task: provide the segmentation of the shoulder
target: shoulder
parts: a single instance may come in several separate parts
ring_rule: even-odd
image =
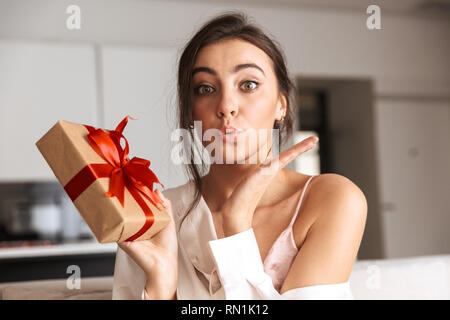
[[[314,211],[315,219],[311,228],[327,228],[334,224],[343,227],[353,228],[358,227],[363,229],[366,221],[368,203],[365,196],[361,189],[356,184],[346,177],[335,173],[328,173],[315,176],[311,181],[308,200],[310,209]]]
[[[367,202],[364,194],[360,188],[356,184],[346,177],[335,173],[328,173],[326,174],[321,174],[314,177],[311,182],[310,191],[310,201],[315,203],[320,208],[328,208],[332,207],[336,208],[345,206],[348,210],[349,206],[353,206],[357,209],[367,207]]]
[[[314,225],[322,225],[325,223],[334,223],[335,219],[342,222],[346,221],[353,226],[356,224],[363,226],[365,223],[367,212],[367,201],[365,196],[361,189],[353,182],[345,176],[334,173],[327,173],[313,176],[310,181],[305,191],[302,207],[303,214],[310,227]],[[291,182],[290,184],[295,190],[302,189],[310,177],[310,175],[301,174],[297,172],[290,172],[288,175]],[[296,229],[303,233],[300,227]]]
[[[329,196],[328,192],[334,190],[342,193],[351,194],[365,200],[365,196],[361,190],[356,184],[346,177],[342,175],[334,173],[313,175],[308,187],[310,193],[314,194],[316,198],[325,197]],[[286,169],[286,182],[292,188],[302,188],[307,181],[312,176],[310,175],[304,174],[291,170]]]

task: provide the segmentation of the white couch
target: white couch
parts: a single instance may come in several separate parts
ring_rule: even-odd
[[[388,299],[450,299],[450,254],[379,260],[356,260],[350,278],[350,283],[355,299],[371,300]],[[0,283],[0,299],[6,300],[47,299],[71,300],[75,299],[90,300],[110,300],[112,296],[112,277],[97,277],[93,278],[82,278],[80,289],[67,289],[66,279],[54,280],[45,280],[9,283]]]

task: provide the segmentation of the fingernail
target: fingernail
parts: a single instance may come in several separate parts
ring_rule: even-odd
[[[164,199],[164,197],[162,193],[158,188],[156,191],[156,192],[161,199]]]

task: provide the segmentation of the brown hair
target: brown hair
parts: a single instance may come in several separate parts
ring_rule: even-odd
[[[190,131],[191,141],[195,141],[193,130],[188,126],[193,124],[193,105],[192,100],[193,90],[191,73],[196,60],[197,55],[201,48],[208,45],[222,40],[235,38],[244,40],[256,46],[265,52],[269,56],[272,61],[275,75],[277,79],[279,91],[285,95],[287,102],[287,107],[286,114],[283,121],[275,121],[273,129],[279,129],[279,140],[278,142],[280,147],[292,135],[293,115],[291,104],[292,102],[291,95],[294,90],[294,86],[288,74],[286,66],[284,54],[279,45],[276,41],[270,38],[256,25],[248,22],[247,15],[239,11],[228,11],[217,16],[206,22],[185,46],[179,60],[178,73],[178,111],[179,127]],[[197,166],[194,161],[194,155],[192,152],[188,164],[185,165],[185,169],[190,179],[194,181],[195,189],[194,199],[184,216],[184,219],[192,209],[196,207],[201,197],[202,185],[201,178],[205,172],[206,167],[203,161],[201,166]]]

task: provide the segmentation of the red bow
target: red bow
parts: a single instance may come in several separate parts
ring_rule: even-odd
[[[105,194],[110,197],[117,197],[123,208],[124,205],[124,197],[125,187],[129,188],[135,188],[141,192],[156,205],[163,200],[153,191],[153,183],[159,183],[164,189],[164,187],[155,174],[149,169],[150,161],[139,157],[134,157],[130,160],[128,159],[129,147],[127,140],[122,133],[128,121],[127,115],[118,125],[114,131],[110,129],[107,133],[101,129],[90,130],[90,132],[87,136],[89,142],[95,151],[106,161],[112,166],[110,174],[110,178],[109,191]],[[120,143],[122,137],[125,141],[125,147],[123,150]]]

